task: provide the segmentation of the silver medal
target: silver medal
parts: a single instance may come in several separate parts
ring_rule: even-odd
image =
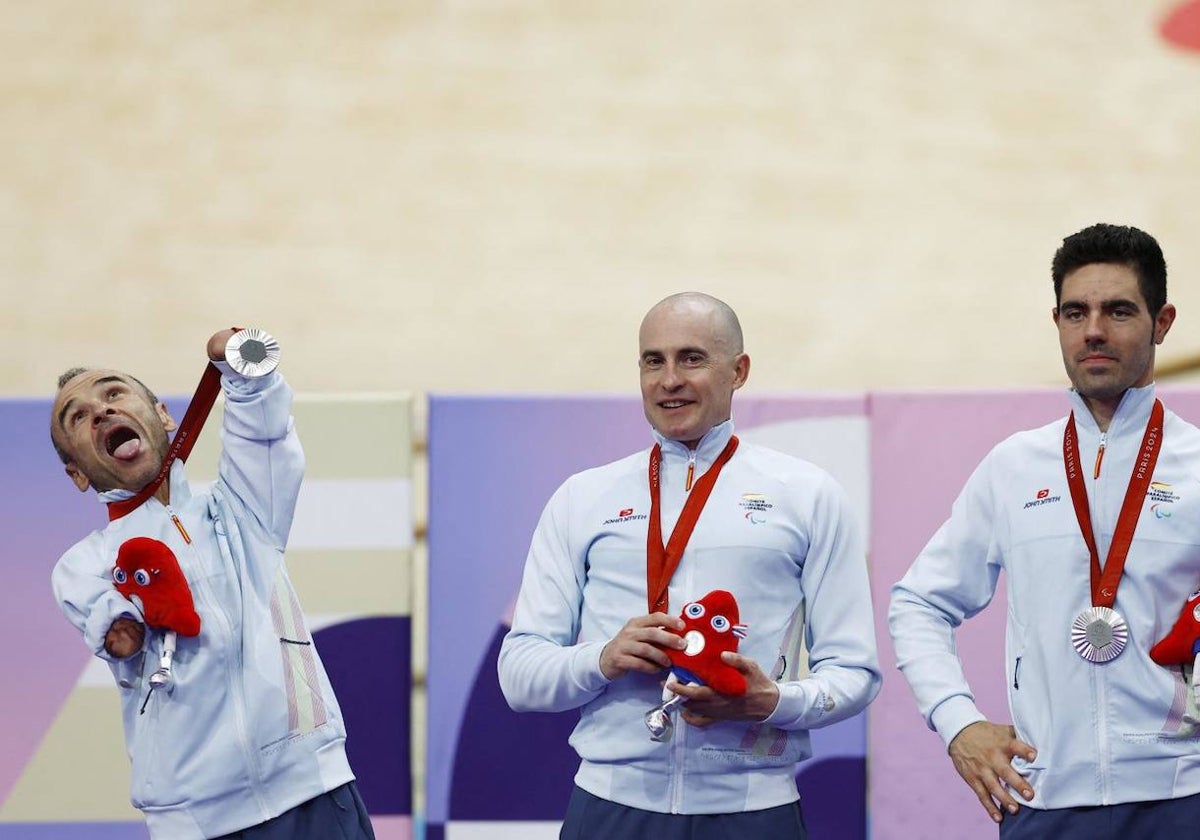
[[[228,340],[225,350],[226,360],[237,373],[247,377],[262,377],[274,371],[280,361],[280,348],[275,338],[265,331],[255,328],[247,328],[237,332]]]
[[[671,715],[674,710],[685,702],[686,698],[681,695],[672,695],[672,697],[644,714],[644,721],[650,733],[651,739],[657,742],[668,742],[671,738],[675,727]]]
[[[1117,657],[1124,649],[1128,640],[1128,628],[1126,622],[1116,611],[1106,607],[1091,607],[1081,612],[1072,623],[1071,634],[1071,643],[1079,655],[1086,660],[1093,663],[1105,663]]]

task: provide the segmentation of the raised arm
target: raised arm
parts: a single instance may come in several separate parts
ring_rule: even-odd
[[[278,370],[261,377],[241,377],[225,360],[225,345],[234,330],[222,330],[213,335],[208,342],[208,356],[222,372],[221,382],[225,400],[219,480],[263,526],[281,549],[286,544],[304,471],[304,458],[291,414],[292,391]]]

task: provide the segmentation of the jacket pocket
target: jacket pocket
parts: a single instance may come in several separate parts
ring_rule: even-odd
[[[164,772],[161,766],[160,753],[162,749],[159,722],[160,706],[164,699],[155,692],[145,696],[145,706],[138,698],[138,705],[144,707],[144,713],[135,713],[134,722],[135,735],[131,750],[131,802],[138,809],[150,809],[175,803],[179,792],[172,790],[172,781]],[[147,685],[145,691],[151,691]]]

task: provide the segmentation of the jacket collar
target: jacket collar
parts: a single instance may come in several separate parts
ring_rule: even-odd
[[[1138,388],[1130,388],[1123,394],[1107,431],[1109,438],[1131,433],[1139,435],[1143,434],[1156,398],[1155,383]],[[1076,390],[1070,389],[1069,397],[1078,428],[1099,435],[1099,429],[1085,401]]]
[[[728,442],[734,431],[732,418],[714,426],[702,437],[695,450],[695,459],[698,467],[705,469],[715,461]],[[656,430],[652,429],[653,437],[661,447],[664,458],[681,458],[685,460],[691,460],[693,452],[682,442],[666,438]]]
[[[170,485],[170,498],[172,507],[182,507],[191,497],[191,489],[184,471],[184,462],[177,460],[172,464],[167,481]],[[101,503],[106,504],[113,502],[122,501],[137,494],[133,491],[118,489],[100,492],[95,495]]]

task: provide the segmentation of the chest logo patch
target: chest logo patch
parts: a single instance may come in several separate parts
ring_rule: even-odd
[[[763,493],[743,493],[738,506],[745,511],[744,518],[752,524],[761,524],[767,521],[766,513],[775,507]]]
[[[1051,495],[1053,491],[1049,488],[1043,488],[1036,491],[1033,499],[1029,500],[1024,503],[1023,509],[1027,509],[1061,501],[1061,495]]]
[[[628,522],[643,520],[649,519],[647,514],[636,514],[634,507],[629,507],[620,509],[616,517],[604,520],[603,525],[624,524]]]

